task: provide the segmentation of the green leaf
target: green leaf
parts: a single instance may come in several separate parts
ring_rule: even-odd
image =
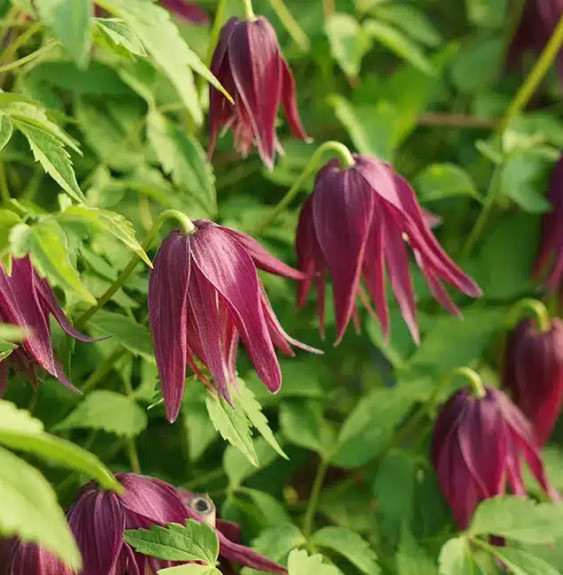
[[[5,449],[0,447],[0,499],[2,503],[2,511],[0,515],[0,532],[5,536],[17,535],[21,540],[33,542],[52,552],[67,564],[77,570],[81,569],[81,556],[62,510],[58,505],[55,492],[45,478],[33,467]]]
[[[79,202],[84,202],[85,198],[77,183],[70,156],[59,139],[58,139],[50,133],[44,130],[22,122],[18,120],[14,120],[14,124],[27,139],[34,156],[35,160],[41,164],[46,173],[50,175],[61,187],[66,192],[74,199]]]
[[[198,140],[188,135],[175,124],[158,112],[152,110],[147,117],[147,133],[149,141],[165,173],[170,175],[175,185],[181,188],[185,188],[193,197],[197,199],[210,215],[216,214],[217,208],[216,202],[215,179],[212,168],[207,160],[206,155]]]
[[[231,407],[223,398],[209,392],[206,399],[206,405],[209,416],[215,428],[221,435],[226,440],[243,453],[254,466],[258,467],[259,463],[252,439],[249,422],[244,412],[240,407],[236,408]]]
[[[89,321],[89,325],[103,334],[112,336],[125,347],[134,354],[142,356],[147,361],[154,362],[154,354],[152,340],[150,332],[148,328],[138,323],[133,319],[116,313],[103,310],[99,310]]]
[[[543,559],[521,550],[508,547],[495,547],[495,556],[515,575],[561,575],[561,572],[552,566]]]
[[[219,543],[217,535],[214,529],[206,523],[193,520],[187,520],[185,526],[170,522],[166,528],[154,525],[149,529],[126,530],[125,535],[126,541],[139,553],[156,557],[163,560],[174,561],[202,561],[208,566],[214,566],[217,561],[219,552]]]
[[[247,479],[277,459],[277,455],[263,438],[259,438],[253,445],[256,453],[257,459],[260,464],[260,469],[251,463],[245,454],[231,445],[225,450],[223,460],[223,467],[228,478],[230,487],[235,488],[239,486]]]
[[[439,571],[440,575],[477,575],[481,572],[472,558],[468,540],[464,537],[457,537],[446,542],[440,551],[439,560]]]
[[[285,523],[291,523],[291,518],[283,504],[270,494],[258,490],[245,487],[239,487],[238,492],[242,493],[250,498],[257,509],[261,512],[263,517],[262,524],[269,527]]]
[[[158,570],[158,575],[221,575],[221,572],[217,568],[207,565],[189,564],[183,565]]]
[[[419,175],[416,180],[416,188],[421,202],[430,202],[456,196],[468,196],[476,199],[481,202],[482,198],[477,190],[475,185],[470,175],[462,168],[453,164],[444,163],[442,164],[432,164]]]
[[[362,28],[357,20],[350,15],[342,13],[336,13],[330,17],[326,23],[326,33],[328,37],[332,54],[339,65],[348,77],[356,78],[360,71],[361,62],[364,55],[368,52],[371,47],[371,41],[369,36]]]
[[[252,543],[255,550],[265,556],[277,562],[284,562],[289,552],[294,549],[306,543],[306,539],[298,528],[292,523],[283,523],[264,530],[260,534]],[[245,569],[245,574],[249,571]]]
[[[9,246],[9,238],[11,231],[16,225],[22,221],[19,215],[14,212],[10,210],[4,209],[0,209],[0,253],[4,252]]]
[[[475,37],[466,42],[459,51],[457,56],[452,66],[451,72],[452,78],[455,84],[461,91],[473,94],[477,91],[485,89],[492,84],[498,73],[501,51],[503,48],[503,42],[502,38],[496,37],[491,38]]]
[[[93,0],[35,0],[35,6],[42,21],[50,27],[54,34],[61,40],[76,63],[81,68],[86,68],[90,57],[91,39],[91,19],[93,15]]]
[[[397,575],[438,575],[438,570],[437,566],[423,547],[418,544],[408,529],[403,525],[398,551],[396,556],[397,568]]]
[[[537,504],[531,500],[519,497],[510,497],[497,497],[483,501],[476,510],[468,532],[470,536],[485,535],[494,535],[521,542],[533,544],[546,543],[554,543],[556,539],[563,535],[563,503],[543,503]]]
[[[504,22],[507,11],[507,0],[465,0],[466,10],[469,21],[478,26],[485,28],[499,28]]]
[[[325,527],[315,533],[311,541],[317,546],[334,551],[344,557],[353,564],[361,571],[367,575],[378,575],[381,571],[376,561],[377,559],[376,553],[372,550],[369,544],[359,535],[353,531],[339,527]]]
[[[6,342],[18,342],[24,339],[29,333],[27,329],[20,326],[4,323],[0,323],[0,339]]]
[[[383,20],[400,29],[414,40],[424,44],[430,47],[437,47],[441,42],[442,38],[432,23],[425,15],[422,11],[409,4],[384,3],[375,7],[373,13],[379,21]]]
[[[17,409],[15,405],[5,400],[0,400],[0,443],[14,449],[24,451],[87,475],[98,482],[105,489],[121,490],[121,486],[110,472],[96,456],[72,443],[48,434],[43,431],[43,425],[39,420],[32,418],[27,411]]]
[[[10,233],[11,252],[19,258],[29,252],[32,261],[42,275],[46,276],[50,281],[64,289],[74,292],[90,303],[95,304],[96,300],[83,285],[77,271],[72,267],[68,256],[69,250],[66,238],[58,223],[47,221],[30,226],[22,223],[15,226]]]
[[[13,131],[13,124],[11,118],[6,114],[0,111],[0,151],[4,148],[10,139],[12,135]]]
[[[140,434],[146,427],[148,422],[145,411],[131,398],[109,390],[99,390],[89,393],[79,404],[64,420],[57,424],[56,429],[88,428],[100,430],[122,436],[134,437]]]
[[[152,269],[152,263],[145,251],[135,236],[135,232],[132,223],[121,215],[112,211],[89,207],[81,205],[75,205],[69,207],[60,215],[59,219],[77,221],[85,225],[98,231],[110,234],[120,241],[134,252]]]
[[[309,556],[306,550],[294,550],[289,554],[288,565],[288,571],[289,575],[342,575],[339,569],[332,565],[323,563],[323,558],[321,555],[317,554]]]
[[[125,23],[118,19],[112,18],[98,18],[96,21],[96,31],[99,39],[100,36],[118,55],[127,55],[131,54],[142,57],[146,56],[146,52],[140,39]]]
[[[189,449],[189,455],[192,462],[197,461],[214,441],[217,437],[217,433],[209,418],[205,404],[204,397],[199,401],[189,399],[182,404],[182,422],[185,427]],[[187,386],[187,393],[189,398],[190,389],[197,386]]]
[[[435,68],[416,43],[411,40],[401,32],[395,28],[383,22],[372,19],[364,21],[364,30],[377,41],[393,52],[399,57],[409,63],[414,67],[423,72],[429,75],[433,75],[437,72]]]
[[[279,444],[269,426],[267,418],[262,412],[260,404],[256,399],[252,391],[247,387],[242,379],[238,378],[238,393],[234,398],[235,403],[239,404],[252,424],[258,431],[270,446],[284,459],[288,459],[288,457]]]

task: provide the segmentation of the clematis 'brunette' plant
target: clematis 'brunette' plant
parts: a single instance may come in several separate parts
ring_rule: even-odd
[[[331,160],[318,172],[313,192],[302,208],[297,229],[296,246],[299,269],[308,274],[308,278],[299,285],[298,304],[303,305],[315,280],[317,289],[317,307],[321,330],[324,334],[325,285],[327,270],[332,276],[337,329],[337,344],[340,342],[356,309],[356,301],[358,294],[372,311],[360,283],[362,278],[375,306],[375,312],[386,335],[389,330],[389,314],[386,296],[385,269],[404,318],[415,341],[419,339],[415,300],[409,269],[409,259],[405,243],[411,246],[418,266],[424,275],[432,293],[439,303],[451,313],[459,315],[459,311],[442,285],[441,279],[472,297],[481,296],[481,290],[445,253],[430,230],[428,216],[423,212],[409,183],[395,172],[390,165],[373,157],[354,154],[348,166],[342,166],[338,160]]]
[[[202,381],[208,381],[193,359],[198,358],[208,369],[220,394],[230,402],[229,386],[236,381],[236,360],[239,337],[246,348],[260,378],[273,393],[278,392],[282,381],[280,367],[273,347],[293,356],[290,344],[312,352],[317,351],[290,337],[282,328],[270,304],[257,272],[256,268],[288,278],[302,280],[306,275],[288,266],[267,252],[250,236],[205,220],[198,220],[192,235],[176,230],[163,242],[156,256],[149,283],[148,301],[149,317],[167,416],[171,422],[177,418],[183,395],[187,364]]]
[[[536,440],[532,428],[524,416],[502,391],[486,386],[476,395],[470,389],[462,389],[453,395],[441,409],[434,428],[432,448],[432,460],[443,492],[450,506],[459,529],[467,528],[478,504],[485,499],[506,493],[507,484],[515,495],[526,495],[520,460],[523,456],[533,475],[547,494],[554,499],[560,499],[547,480]]]
[[[510,335],[508,339],[503,374],[503,385],[510,390],[514,403],[518,406],[531,422],[538,442],[542,446],[546,444],[560,413],[563,400],[563,322],[555,318],[548,321],[547,325],[540,326],[531,318],[520,323]]]
[[[9,276],[0,261],[0,321],[27,329],[27,334],[20,346],[13,350],[7,358],[0,362],[0,396],[3,392],[7,381],[9,367],[26,373],[33,385],[37,386],[36,368],[38,365],[71,390],[78,392],[65,375],[62,365],[56,360],[52,346],[49,316],[53,315],[63,330],[76,339],[87,342],[98,341],[82,334],[73,327],[57,302],[53,291],[45,279],[41,278],[34,268],[28,256],[12,260],[12,270]]]
[[[209,156],[213,153],[219,132],[224,127],[233,129],[236,149],[245,157],[254,142],[264,163],[269,169],[273,168],[276,151],[282,151],[277,139],[275,126],[278,110],[281,104],[295,137],[306,140],[307,136],[302,126],[296,103],[295,82],[291,71],[281,52],[275,30],[265,18],[259,17],[252,21],[231,18],[223,27],[213,57],[210,69],[234,100],[234,106],[215,87],[210,87],[210,133]]]

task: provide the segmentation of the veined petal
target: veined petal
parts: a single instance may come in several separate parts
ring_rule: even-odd
[[[149,278],[148,301],[149,319],[155,350],[155,355],[161,382],[167,417],[171,423],[176,419],[182,401],[185,383],[187,354],[186,328],[187,316],[187,295],[190,278],[190,237],[175,231],[162,243],[154,261],[154,267]]]
[[[282,73],[282,82],[281,95],[283,108],[291,129],[295,136],[303,140],[309,140],[309,139],[302,125],[296,102],[296,96],[295,81],[292,73],[285,59],[280,54],[280,62]]]

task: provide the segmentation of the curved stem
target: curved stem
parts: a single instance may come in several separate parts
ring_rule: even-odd
[[[545,305],[541,301],[531,298],[524,298],[515,304],[511,310],[509,317],[510,325],[513,326],[517,323],[524,314],[523,312],[530,311],[532,312],[536,319],[536,323],[539,331],[546,332],[550,330],[551,324],[549,313]]]
[[[9,45],[1,56],[0,61],[5,62],[9,61],[16,53],[20,47],[24,46],[28,41],[32,37],[37,33],[42,30],[42,24],[39,22],[37,22],[32,25],[24,32],[19,36]]]
[[[312,173],[316,171],[322,157],[325,153],[330,151],[339,156],[343,168],[350,168],[355,165],[355,161],[349,149],[342,143],[335,141],[329,141],[324,143],[316,150],[300,175],[289,190],[276,206],[272,210],[268,216],[258,224],[254,230],[254,235],[259,235],[263,233],[288,206],[299,192],[303,184]]]
[[[318,506],[321,490],[328,467],[327,461],[322,456],[320,461],[314,481],[311,493],[307,507],[303,523],[303,534],[308,540],[313,530],[314,519]]]
[[[299,45],[302,50],[306,51],[310,51],[310,42],[308,37],[299,24],[288,9],[283,0],[269,0],[271,6],[293,40]]]
[[[243,0],[243,1],[245,16],[248,21],[252,21],[256,20],[256,17],[253,8],[252,4],[252,0]]]
[[[137,265],[140,258],[136,253],[110,287],[100,297],[95,305],[88,309],[77,321],[75,325],[78,330],[82,329],[88,320],[111,299],[122,286],[134,270]],[[144,243],[142,247],[144,251],[148,250],[156,237],[162,224],[167,220],[174,219],[179,223],[182,230],[186,235],[192,235],[196,230],[196,228],[191,220],[184,214],[177,210],[172,209],[162,212],[148,233]]]
[[[0,66],[0,74],[7,72],[22,66],[36,59],[60,44],[60,41],[56,39],[53,39],[44,46],[28,55],[13,62]]]
[[[457,368],[450,373],[446,378],[448,382],[454,377],[458,376],[462,376],[466,378],[469,382],[472,388],[475,397],[482,398],[486,396],[486,390],[480,377],[474,370],[467,367],[460,367],[462,368]]]

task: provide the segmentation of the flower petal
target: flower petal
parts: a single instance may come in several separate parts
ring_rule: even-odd
[[[292,73],[285,59],[280,54],[280,62],[282,73],[282,82],[281,95],[283,108],[291,129],[296,137],[306,141],[310,140],[305,131],[302,125],[296,103],[296,98],[295,81]]]

